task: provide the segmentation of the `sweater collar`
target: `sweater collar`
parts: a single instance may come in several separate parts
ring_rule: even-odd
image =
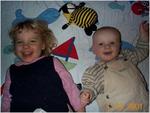
[[[16,66],[27,65],[31,64],[47,56],[42,56],[36,59],[31,62],[26,62],[20,61],[15,64]]]

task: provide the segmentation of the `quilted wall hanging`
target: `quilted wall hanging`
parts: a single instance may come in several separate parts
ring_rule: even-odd
[[[13,53],[11,41],[8,34],[10,27],[15,24],[28,18],[42,19],[48,22],[48,27],[52,29],[55,35],[58,40],[58,44],[57,48],[53,51],[53,55],[59,58],[66,67],[71,74],[76,84],[77,83],[81,83],[81,78],[86,68],[95,63],[97,59],[91,51],[92,35],[97,28],[104,26],[113,26],[117,28],[121,31],[122,37],[122,48],[130,48],[134,47],[137,39],[139,24],[144,20],[149,20],[149,1],[143,1],[139,2],[135,1],[84,1],[84,3],[79,1],[19,1],[1,1],[1,61],[1,90],[2,88],[2,84],[4,84],[5,74],[9,66],[19,60]],[[139,65],[140,68],[144,75],[146,79],[147,83],[149,83],[149,59],[147,59]],[[95,101],[86,107],[87,111],[94,112],[99,112],[96,102]],[[94,17],[88,15],[91,13],[87,13],[87,17],[80,12],[82,12],[81,8],[86,8],[92,9]],[[77,17],[72,16],[77,9],[80,10],[77,14],[84,16],[78,20]],[[86,23],[86,19],[90,19],[88,18],[93,18],[89,26],[83,25]],[[66,6],[72,14],[67,15]],[[71,5],[65,5],[69,3]],[[74,18],[71,21],[70,18]],[[78,23],[74,21],[80,22]],[[81,25],[79,24],[81,21]]]

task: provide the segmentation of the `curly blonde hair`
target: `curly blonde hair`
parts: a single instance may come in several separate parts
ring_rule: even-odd
[[[32,30],[36,30],[39,34],[42,40],[45,45],[45,49],[42,51],[42,55],[49,55],[52,51],[53,48],[57,46],[57,40],[55,36],[54,35],[54,34],[51,29],[48,28],[48,24],[45,21],[33,19],[28,19],[24,21],[19,23],[12,27],[9,33],[9,35],[12,40],[14,47],[15,45],[15,41],[17,34],[21,32],[25,29]]]

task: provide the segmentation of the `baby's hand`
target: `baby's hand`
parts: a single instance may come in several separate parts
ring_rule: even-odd
[[[140,36],[144,42],[145,41],[148,42],[149,36],[149,23],[147,21],[143,21],[140,25],[139,32],[140,32]]]
[[[81,103],[86,104],[88,104],[89,103],[91,98],[91,94],[89,92],[83,91],[80,96],[81,100]]]

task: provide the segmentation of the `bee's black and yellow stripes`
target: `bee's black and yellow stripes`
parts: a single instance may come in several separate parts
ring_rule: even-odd
[[[83,28],[87,28],[92,25],[96,23],[98,18],[96,17],[98,17],[97,14],[93,9],[85,7],[83,7],[76,9],[71,15],[71,17],[68,24],[74,23],[74,24],[78,25],[78,26]]]

